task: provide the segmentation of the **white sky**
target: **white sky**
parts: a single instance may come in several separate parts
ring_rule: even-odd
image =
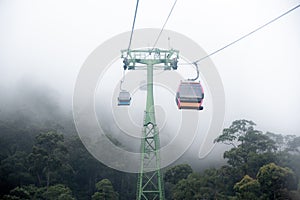
[[[73,87],[78,73],[83,62],[94,49],[102,43],[113,36],[131,29],[135,5],[135,0],[113,0],[107,1],[83,0],[0,0],[0,88],[11,89],[14,82],[24,76],[30,79],[37,79],[61,91],[67,98],[70,103]],[[298,87],[300,86],[300,8],[251,36],[221,52],[211,57],[217,68],[223,81],[226,97],[226,114],[225,125],[228,126],[233,120],[244,118],[255,121],[260,129],[285,134],[300,134],[300,96]],[[250,0],[246,1],[234,0],[178,0],[177,4],[169,21],[166,28],[183,34],[194,40],[208,53],[212,52],[274,18],[300,3],[295,0]],[[170,0],[140,0],[136,28],[161,28],[174,1]]]

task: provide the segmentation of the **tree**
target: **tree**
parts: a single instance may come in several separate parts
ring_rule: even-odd
[[[223,134],[218,137],[214,142],[219,142],[232,145],[234,147],[224,153],[224,158],[228,159],[228,164],[235,168],[240,170],[240,176],[242,177],[247,174],[254,178],[259,168],[263,165],[275,161],[275,157],[274,154],[276,150],[275,142],[261,132],[255,129],[255,123],[251,121],[245,120],[238,120],[233,122],[229,128],[224,129]]]
[[[74,175],[69,179],[71,179],[69,185],[72,189],[76,197],[83,199],[88,199],[94,192],[95,185],[97,179],[101,179],[104,177],[112,177],[113,171],[112,169],[105,166],[100,162],[93,157],[87,150],[78,136],[67,139],[66,141],[66,145],[70,154],[69,158],[69,162],[73,171],[74,171]]]
[[[270,139],[267,135],[262,134],[262,132],[255,129],[255,123],[251,121],[247,120],[235,120],[229,128],[225,128],[223,131],[222,135],[221,135],[213,141],[215,142],[222,143],[230,145],[232,145],[234,149],[238,148],[239,147],[247,147],[247,150],[253,152],[258,153],[275,151],[276,150],[276,146],[274,141]]]
[[[13,155],[9,156],[3,160],[1,162],[0,172],[1,176],[1,181],[5,182],[10,188],[9,190],[18,186],[27,185],[25,184],[33,183],[33,178],[29,172],[28,169],[28,165],[27,158],[26,160],[27,154],[24,152],[18,151],[13,154]],[[3,185],[2,188],[3,190]]]
[[[214,142],[227,144],[228,145],[232,145],[233,147],[237,147],[236,146],[237,141],[240,141],[240,137],[244,135],[248,132],[250,132],[254,130],[255,123],[251,121],[242,119],[244,120],[237,120],[233,121],[230,127],[224,129],[222,135],[221,135],[214,140]]]
[[[288,145],[287,143],[288,147],[287,150],[290,151],[297,153],[300,153],[300,136],[296,137],[295,135],[294,138],[292,140],[288,141]]]
[[[235,184],[234,189],[237,193],[237,196],[238,200],[248,200],[259,199],[259,198],[261,194],[260,189],[260,185],[258,181],[252,178],[247,175],[245,175],[241,181]]]
[[[185,179],[187,178],[189,174],[193,173],[193,171],[191,167],[187,164],[180,164],[182,165],[177,165],[169,169],[168,169],[164,175],[164,180],[167,182],[171,182],[169,183],[175,184],[181,180],[181,179]]]
[[[96,183],[96,188],[97,190],[92,197],[92,200],[117,200],[119,199],[118,195],[119,196],[117,192],[115,192],[111,182],[107,179],[104,179]]]
[[[57,184],[57,185],[50,186],[42,195],[45,200],[75,200],[72,196],[72,191],[67,187],[61,184]]]
[[[59,134],[53,131],[51,131],[46,133],[40,134],[36,137],[36,141],[32,151],[28,157],[28,159],[31,165],[30,170],[37,178],[39,185],[43,185],[44,182],[46,182],[46,186],[49,187],[51,179],[51,174],[53,175],[63,167],[63,165],[68,165],[66,164],[68,152],[66,148],[63,143],[64,142],[64,138],[62,134]]]
[[[277,152],[289,151],[293,149],[290,145],[291,143],[296,137],[295,135],[285,135],[277,134],[269,132],[266,132],[265,135],[267,135],[270,139],[274,141],[277,149]]]
[[[164,183],[165,189],[165,195],[166,199],[171,199],[172,197],[172,191],[173,191],[175,186],[180,180],[185,179],[187,178],[189,174],[193,173],[193,171],[191,167],[187,164],[180,164],[182,165],[177,165],[170,168],[164,173],[164,177],[165,185]]]
[[[67,187],[61,184],[56,184],[58,185],[49,186],[48,188],[46,187],[41,187],[39,188],[33,185],[31,185],[20,187],[16,187],[15,189],[11,190],[9,195],[4,195],[4,200],[76,200],[72,197],[72,193],[71,190]]]
[[[28,192],[30,196],[30,200],[36,200],[43,199],[43,193],[48,189],[44,187],[38,188],[40,187],[35,187],[37,186],[30,184],[32,185],[26,185],[21,187]]]
[[[212,168],[208,169],[205,170],[203,174],[202,173],[200,179],[201,185],[201,189],[205,191],[200,190],[203,196],[204,193],[206,195],[205,196],[210,198],[211,199],[223,199],[225,195],[226,196],[230,196],[231,194],[232,186],[236,178],[235,176],[234,169],[231,169],[225,166],[224,166],[219,169]]]
[[[188,175],[187,179],[183,179],[178,182],[175,187],[173,191],[173,199],[176,200],[195,200],[199,198],[200,198],[201,195],[199,190],[201,186],[200,179],[200,175],[196,173],[195,173]]]
[[[234,187],[235,183],[239,181],[241,178],[239,173],[239,169],[234,168],[230,166],[224,165],[226,166],[222,166],[219,170],[218,168],[218,179],[216,180],[218,184],[219,192],[227,196],[232,196],[235,194]]]
[[[4,198],[4,200],[30,200],[31,198],[29,192],[24,189],[25,188],[16,187],[15,189],[11,190],[9,195],[5,195]]]
[[[257,179],[261,186],[261,191],[265,194],[267,198],[272,199],[276,199],[281,196],[282,196],[282,193],[286,193],[285,191],[297,189],[297,185],[295,176],[294,172],[290,169],[285,167],[281,167],[273,163],[272,163],[265,165],[260,168],[258,173],[257,174]]]

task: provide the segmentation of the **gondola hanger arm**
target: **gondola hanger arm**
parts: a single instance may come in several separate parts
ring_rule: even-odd
[[[194,62],[191,64],[195,65],[196,70],[197,72],[197,76],[196,77],[191,79],[186,79],[189,81],[196,81],[199,77],[199,70],[197,62]]]

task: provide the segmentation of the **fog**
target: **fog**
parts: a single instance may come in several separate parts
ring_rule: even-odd
[[[24,109],[24,105],[29,106],[25,109],[33,113],[36,118],[55,117],[56,110],[68,113],[71,109],[73,91],[77,76],[82,65],[91,52],[105,41],[113,36],[130,30],[134,11],[135,3],[129,0],[121,1],[97,1],[93,0],[85,1],[48,1],[34,0],[18,1],[0,0],[0,95],[1,117],[15,111]],[[300,134],[300,128],[298,124],[300,120],[300,96],[298,87],[300,83],[299,53],[300,49],[300,30],[299,26],[300,10],[298,9],[249,37],[211,57],[221,77],[225,89],[226,101],[226,109],[224,126],[229,126],[232,121],[238,119],[250,119],[257,123],[258,129],[283,134]],[[292,0],[240,1],[236,0],[224,1],[178,1],[166,28],[183,34],[195,41],[208,53],[213,51],[240,37],[281,14],[296,5],[299,1]],[[161,28],[174,1],[156,1],[141,1],[136,22],[136,28]],[[152,46],[145,37],[145,46]]]
[[[80,67],[91,51],[107,39],[122,32],[130,30],[135,5],[130,1],[112,1],[104,3],[100,1],[8,1],[2,0],[0,4],[0,49],[1,85],[5,85],[9,89],[11,84],[24,76],[37,79],[57,90],[63,95],[70,104],[74,83]],[[300,80],[299,59],[298,53],[300,49],[299,10],[295,11],[248,38],[212,57],[215,64],[222,78],[226,95],[226,117],[225,124],[229,124],[233,119],[246,118],[256,121],[261,128],[288,134],[293,133],[300,133],[298,124],[300,107],[298,103],[300,99],[297,89]],[[200,1],[178,2],[166,28],[182,33],[190,37],[199,44],[209,53],[259,26],[296,5],[297,1],[232,1],[223,2],[219,1],[202,2]],[[156,2],[141,2],[135,28],[161,27],[173,2],[162,2],[158,8]],[[153,9],[157,10],[154,16]]]

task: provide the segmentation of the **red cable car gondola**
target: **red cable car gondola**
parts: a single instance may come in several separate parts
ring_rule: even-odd
[[[203,88],[200,82],[188,81],[182,81],[179,86],[176,96],[176,102],[179,109],[190,109],[203,110],[202,101],[203,103],[204,95]]]

